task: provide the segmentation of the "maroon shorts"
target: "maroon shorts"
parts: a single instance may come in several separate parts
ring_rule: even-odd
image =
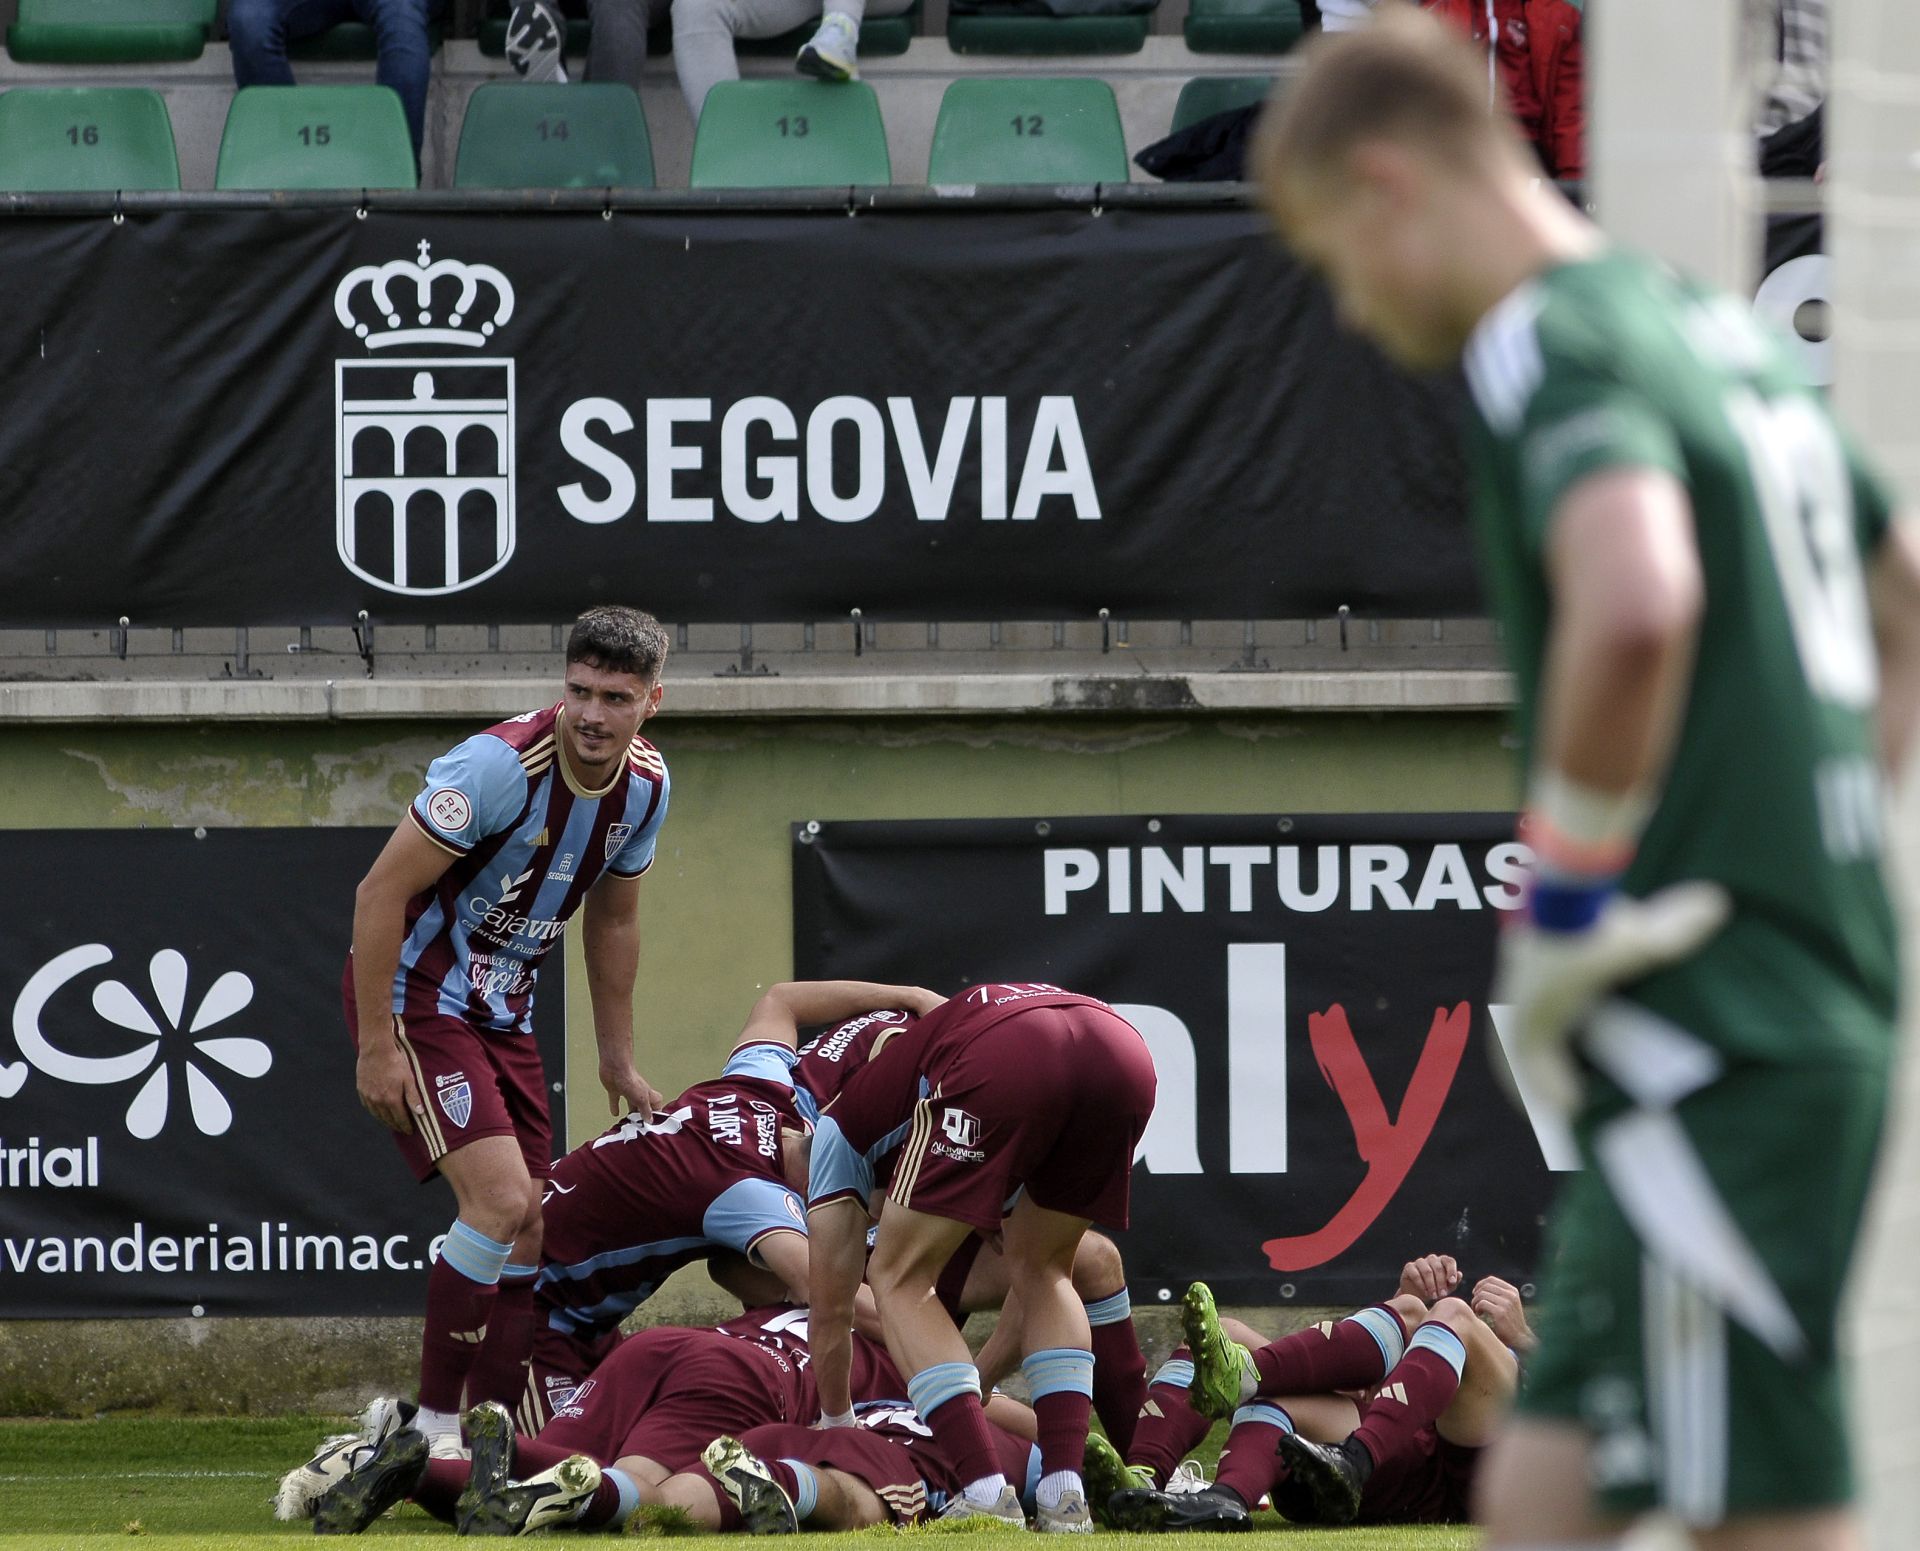
[[[930,1047],[927,1058],[932,1094],[915,1105],[911,1129],[895,1166],[889,1198],[904,1207],[969,1224],[983,1233],[994,1233],[1020,1188],[1042,1207],[1118,1229],[1126,1227],[1133,1153],[1152,1113],[1157,1081],[1145,1042],[1134,1028],[1106,1008],[1082,1004],[1033,1008],[1004,1019],[946,1051]]]
[[[526,1398],[515,1414],[516,1427],[529,1436],[541,1432],[557,1410],[567,1404],[584,1379],[589,1378],[624,1339],[616,1329],[594,1340],[582,1340],[553,1329],[544,1322],[544,1312],[536,1304],[536,1318]]]
[[[1414,1435],[1414,1447],[1381,1463],[1367,1481],[1358,1516],[1361,1523],[1429,1523],[1468,1522],[1471,1517],[1472,1484],[1482,1449],[1449,1442],[1428,1426]]]
[[[797,1460],[811,1467],[839,1470],[863,1482],[879,1497],[892,1522],[901,1525],[911,1524],[928,1515],[928,1484],[922,1479],[920,1463],[904,1444],[858,1426],[822,1430],[803,1426],[771,1425],[754,1428],[739,1437],[746,1448],[762,1459]]]
[[[649,1459],[673,1472],[690,1468],[711,1440],[771,1423],[799,1421],[809,1387],[788,1361],[762,1345],[709,1330],[657,1327],[626,1338],[556,1413],[540,1435],[541,1441],[609,1464],[628,1456]]]
[[[415,1118],[413,1131],[394,1138],[409,1167],[421,1182],[433,1177],[443,1156],[485,1136],[511,1136],[517,1139],[530,1176],[544,1180],[552,1166],[552,1136],[546,1084],[538,1046],[530,1035],[505,1035],[482,1031],[462,1020],[443,1016],[403,1017],[399,1041],[426,1110]],[[356,1052],[360,1045],[350,959],[342,984],[347,1027]]]

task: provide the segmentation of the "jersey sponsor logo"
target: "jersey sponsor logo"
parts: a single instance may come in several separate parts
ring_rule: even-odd
[[[205,1136],[223,1136],[231,1127],[234,1112],[219,1079],[222,1071],[252,1080],[264,1076],[272,1067],[273,1051],[259,1039],[231,1034],[218,1026],[250,1006],[255,992],[251,978],[235,969],[223,972],[190,1003],[193,974],[186,957],[174,949],[162,949],[148,962],[148,993],[142,997],[117,978],[96,983],[91,996],[93,1010],[104,1025],[96,1048],[118,1053],[80,1055],[51,1040],[41,1027],[41,1015],[54,996],[70,983],[113,960],[112,948],[93,942],[64,951],[37,969],[22,987],[12,1009],[11,1027],[22,1061],[0,1062],[0,1099],[17,1096],[33,1071],[58,1082],[94,1086],[139,1082],[124,1116],[129,1133],[143,1142],[159,1136],[171,1112],[167,1052],[186,1042],[192,1053],[185,1056],[187,1105],[194,1127]]]
[[[472,806],[466,795],[454,788],[439,788],[428,794],[425,805],[427,815],[437,828],[449,833],[457,833],[466,829],[472,820]]]
[[[804,1211],[796,1195],[790,1191],[783,1196],[783,1205],[788,1215],[797,1223],[804,1225],[806,1220]]]
[[[555,867],[546,874],[546,881],[557,881],[567,883],[575,881],[574,865],[576,857],[575,853],[569,852],[564,854]],[[546,845],[546,833],[543,829],[538,845]]]
[[[583,1415],[584,1404],[597,1384],[597,1380],[590,1378],[581,1382],[562,1398],[552,1405],[552,1414],[556,1420],[562,1417],[577,1419]],[[556,1401],[554,1390],[549,1388],[549,1401]]]
[[[876,1024],[902,1021],[905,1015],[898,1010],[877,1010],[862,1015],[841,1025],[826,1036],[817,1038],[802,1049],[800,1054],[837,1064],[861,1032]]]
[[[631,837],[635,828],[634,824],[621,822],[610,825],[605,838],[605,859],[610,862]]]
[[[973,1148],[978,1140],[980,1125],[979,1120],[963,1109],[949,1106],[945,1108],[941,1124],[942,1131],[957,1148]]]
[[[472,1088],[462,1073],[437,1076],[436,1081],[438,1102],[451,1123],[464,1130],[472,1115]]]

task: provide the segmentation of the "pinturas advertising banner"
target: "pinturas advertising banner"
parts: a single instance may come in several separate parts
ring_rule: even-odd
[[[1526,856],[1508,815],[1302,815],[860,822],[795,826],[795,968],[802,976],[854,976],[954,990],[979,981],[1045,981],[1108,1000],[1143,1033],[1159,1071],[1158,1105],[1133,1169],[1133,1225],[1120,1239],[1136,1301],[1169,1298],[1200,1277],[1229,1301],[1352,1304],[1387,1295],[1404,1261],[1428,1251],[1455,1255],[1466,1274],[1532,1283],[1554,1172],[1575,1166],[1564,1129],[1514,1106],[1498,1080],[1500,1010],[1486,1004],[1497,918],[1517,905]]]
[[[1298,617],[1353,610],[1418,615],[1475,611],[1451,381],[1411,382],[1335,324],[1324,290],[1277,249],[1255,212],[1227,206],[996,208],[990,198],[850,213],[845,196],[818,209],[462,210],[457,197],[400,209],[143,206],[124,215],[1,214],[0,272],[15,315],[0,344],[0,371],[14,388],[0,426],[0,625],[151,626],[563,621],[594,601],[632,601],[670,620],[977,619]]]
[[[0,863],[21,888],[0,952],[0,1286],[0,1318],[154,1315],[417,1315],[427,1266],[454,1214],[450,1189],[416,1185],[385,1129],[359,1105],[340,991],[356,886],[386,838],[385,829],[9,831],[0,836]],[[564,985],[558,961],[539,986],[534,1023],[556,1112],[564,1101]],[[471,1090],[455,1080],[424,1096],[451,1135],[471,1117]]]

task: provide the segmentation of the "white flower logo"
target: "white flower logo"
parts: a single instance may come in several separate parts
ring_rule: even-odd
[[[189,1021],[184,1019],[189,981],[188,960],[174,949],[157,952],[149,963],[150,1005],[119,979],[109,979],[94,987],[92,1007],[103,1020],[143,1038],[136,1049],[111,1057],[80,1057],[54,1046],[39,1028],[40,1014],[55,992],[80,975],[111,960],[113,952],[102,944],[87,944],[61,954],[40,969],[23,988],[13,1010],[13,1032],[22,1056],[36,1069],[59,1081],[102,1086],[148,1074],[125,1113],[129,1133],[145,1141],[164,1129],[170,1106],[170,1064],[163,1054],[163,1039],[185,1036],[198,1056],[239,1076],[256,1080],[272,1067],[272,1052],[262,1040],[241,1036],[200,1037],[203,1032],[243,1011],[254,998],[251,978],[235,970],[222,973],[200,998]],[[188,1102],[194,1124],[204,1136],[223,1136],[232,1124],[234,1110],[203,1064],[182,1055]],[[12,1097],[26,1078],[24,1067],[0,1067],[0,1097]]]

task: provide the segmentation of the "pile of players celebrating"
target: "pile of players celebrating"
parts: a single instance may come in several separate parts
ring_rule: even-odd
[[[495,1318],[468,1347],[460,1435],[432,1429],[432,1409],[384,1398],[283,1480],[276,1511],[329,1534],[356,1533],[403,1499],[473,1535],[618,1528],[647,1504],[676,1509],[701,1530],[776,1533],[977,1516],[1046,1531],[1244,1529],[1263,1498],[1294,1522],[1329,1523],[1463,1519],[1474,1459],[1515,1384],[1516,1352],[1532,1344],[1515,1289],[1490,1277],[1463,1302],[1450,1258],[1414,1260],[1387,1301],[1272,1342],[1218,1314],[1203,1283],[1185,1295],[1185,1343],[1148,1383],[1117,1248],[1090,1225],[1126,1226],[1131,1160],[1154,1106],[1155,1071],[1141,1036],[1104,1003],[1045,984],[985,984],[948,999],[922,989],[854,981],[776,985],[756,1002],[720,1075],[633,1115],[554,1163],[542,1190],[543,1239],[530,1319]],[[746,1311],[714,1328],[655,1327],[622,1336],[619,1325],[673,1270],[701,1259]],[[1186,1457],[1219,1419],[1232,1426],[1213,1484]],[[977,1361],[959,1332],[967,1313],[1002,1312]],[[994,1387],[1017,1363],[1030,1399],[1024,1405]]]

